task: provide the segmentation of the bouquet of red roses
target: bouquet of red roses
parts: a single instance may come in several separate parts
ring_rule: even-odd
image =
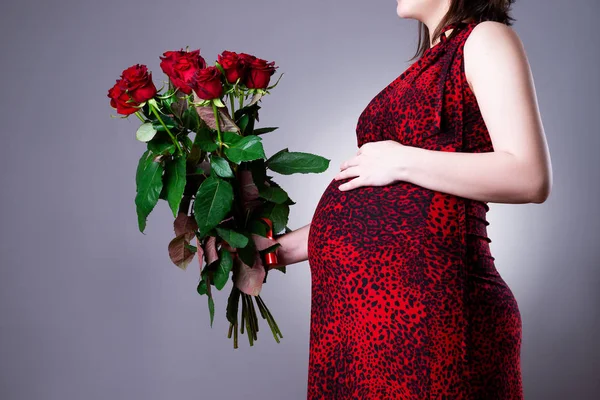
[[[166,90],[156,88],[146,65],[136,64],[126,69],[108,92],[111,106],[125,118],[134,113],[141,122],[135,136],[147,146],[137,165],[135,202],[139,229],[143,233],[149,215],[160,198],[167,202],[174,216],[174,237],[168,245],[168,253],[173,263],[184,270],[196,254],[200,267],[200,278],[196,291],[201,295],[207,294],[211,328],[214,320],[214,303],[210,287],[222,290],[231,276],[233,284],[226,308],[226,316],[230,324],[228,334],[237,349],[239,303],[242,299],[240,332],[247,330],[250,346],[257,338],[258,320],[253,298],[262,317],[266,319],[277,342],[282,335],[273,317],[259,294],[270,268],[285,272],[285,266],[277,261],[277,251],[280,245],[275,239],[281,231],[289,232],[287,225],[290,205],[295,204],[285,191],[267,173],[267,169],[283,174],[324,172],[328,167],[330,159],[309,153],[291,152],[286,148],[267,158],[263,149],[261,135],[274,131],[277,127],[256,128],[260,99],[278,84],[267,86],[276,68],[273,63],[248,54],[223,51],[213,66],[208,66],[198,50],[190,51],[186,49],[167,51],[161,57],[160,67],[168,77]],[[223,102],[223,98],[228,98],[230,109]],[[197,246],[190,244],[195,237]]]

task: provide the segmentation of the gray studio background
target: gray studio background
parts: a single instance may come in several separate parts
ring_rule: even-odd
[[[206,297],[195,293],[199,273],[195,262],[184,272],[169,261],[166,246],[172,237],[172,215],[163,200],[150,216],[145,236],[138,231],[134,204],[136,163],[145,146],[134,138],[138,119],[114,120],[106,94],[124,68],[136,63],[148,64],[158,85],[165,78],[159,67],[159,54],[184,47],[199,48],[210,66],[222,50],[245,52],[276,62],[285,76],[261,105],[260,126],[280,126],[279,130],[263,137],[268,156],[283,148],[320,154],[333,160],[325,174],[275,176],[298,204],[292,207],[289,225],[294,230],[308,223],[324,188],[337,172],[340,163],[356,153],[355,129],[357,117],[372,97],[407,68],[417,41],[416,21],[398,18],[395,2],[308,0],[292,2],[269,0],[212,2],[189,1],[22,1],[3,4],[0,22],[2,94],[1,98],[0,317],[0,396],[1,400],[128,399],[304,399],[306,395],[310,307],[310,270],[307,262],[289,266],[286,276],[274,270],[262,294],[285,335],[278,345],[262,318],[258,341],[250,349],[246,335],[240,336],[240,349],[233,350],[223,309],[230,286],[217,294],[215,323],[211,330]],[[496,266],[517,297],[523,317],[522,367],[526,399],[595,399],[599,390],[599,255],[600,221],[597,213],[600,177],[598,112],[600,103],[599,49],[597,25],[600,3],[596,0],[559,1],[517,1],[514,28],[526,45],[554,167],[554,189],[546,204],[491,204],[489,232]]]

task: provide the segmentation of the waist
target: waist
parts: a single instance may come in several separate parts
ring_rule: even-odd
[[[489,245],[492,241],[488,236],[487,229],[489,223],[486,218],[486,214],[489,209],[489,207],[486,202],[468,199],[466,201],[466,218],[467,252],[471,254],[476,254],[480,256],[486,256],[493,259]]]

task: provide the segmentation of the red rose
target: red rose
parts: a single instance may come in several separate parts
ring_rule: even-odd
[[[152,81],[151,74],[145,65],[136,64],[123,71],[121,76],[123,85],[124,87],[136,103],[142,103],[154,97],[157,93],[157,89]]]
[[[167,51],[160,57],[161,61],[160,66],[163,71],[169,78],[175,87],[179,89],[186,94],[190,94],[194,86],[194,79],[197,72],[206,67],[206,63],[204,59],[200,54],[200,49],[189,52],[183,50],[175,51]]]
[[[236,82],[238,78],[243,79],[246,69],[241,57],[237,53],[228,51],[224,51],[221,55],[218,55],[217,61],[223,68],[225,72],[226,81],[232,84]]]
[[[274,66],[274,62],[267,63],[267,61],[262,59],[257,58],[252,56],[254,58],[249,58],[247,59],[249,63],[245,81],[244,82],[247,88],[255,88],[264,89],[269,85],[270,76],[274,74],[276,68],[279,68]]]
[[[244,68],[249,68],[250,65],[253,61],[257,59],[255,56],[245,53],[241,53],[238,55],[240,62]]]
[[[134,101],[132,102],[128,102],[132,97],[126,92],[125,85],[122,79],[118,79],[115,84],[108,92],[108,96],[111,100],[110,101],[110,105],[117,110],[117,113],[124,115],[129,115],[134,113],[139,110],[136,106],[140,105]]]
[[[209,66],[209,67],[199,70],[196,75],[195,81],[195,85],[193,89],[200,99],[209,100],[222,97],[223,92],[223,88],[221,80],[221,72],[214,66]]]
[[[238,56],[239,58],[239,62],[244,71],[242,79],[243,84],[246,79],[246,78],[249,68],[253,61],[257,59],[255,56],[248,54],[244,53],[240,53]]]

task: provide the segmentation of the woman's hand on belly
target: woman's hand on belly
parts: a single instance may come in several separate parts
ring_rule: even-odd
[[[340,166],[340,172],[333,178],[337,180],[351,178],[355,178],[338,186],[341,191],[350,190],[362,186],[384,186],[392,183],[396,181],[401,177],[408,158],[414,156],[414,147],[406,146],[394,140],[385,140],[365,143],[358,150],[355,156],[343,162]]]

